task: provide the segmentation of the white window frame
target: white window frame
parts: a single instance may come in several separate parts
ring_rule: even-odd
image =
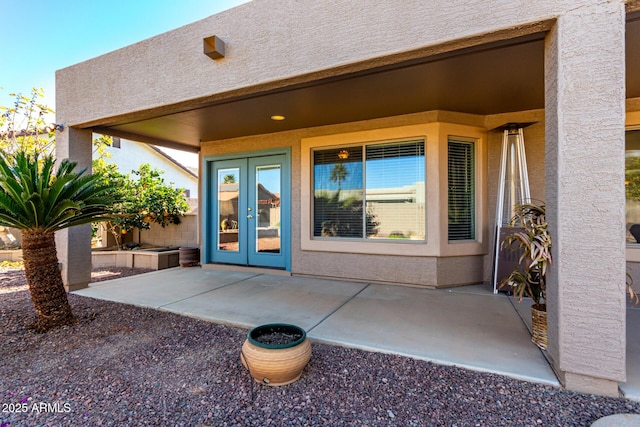
[[[447,188],[449,184],[448,182],[449,172],[448,168],[449,160],[449,154],[448,150],[450,142],[469,144],[473,147],[472,169],[473,173],[473,181],[472,185],[474,194],[473,197],[473,205],[472,209],[473,219],[473,236],[468,239],[449,239],[449,227],[450,225],[448,217],[447,219],[447,239],[450,244],[454,244],[475,241],[477,240],[478,232],[477,233],[478,227],[476,211],[478,207],[477,199],[479,195],[478,195],[476,179],[478,174],[476,169],[478,165],[477,158],[477,140],[473,138],[454,136],[448,136],[447,141]],[[447,194],[447,203],[446,208],[449,209],[448,191]]]
[[[417,142],[421,142],[423,145],[425,160],[426,158],[426,142],[424,138],[409,139],[401,139],[385,141],[364,142],[359,144],[342,145],[338,147],[331,146],[315,147],[311,149],[312,157],[315,152],[336,148],[358,148],[362,150],[362,189],[363,193],[362,198],[362,204],[363,214],[367,210],[367,189],[366,185],[367,179],[367,147],[378,145],[388,145]],[[427,220],[425,211],[423,220],[425,229],[421,230],[424,233],[425,237],[421,239],[403,239],[381,238],[373,238],[367,237],[367,232],[365,218],[362,218],[363,234],[361,237],[350,237],[338,236],[334,237],[320,236],[313,235],[312,239],[332,240],[341,242],[346,241],[386,242],[395,244],[408,243],[420,244],[426,242],[426,228]],[[312,159],[310,168],[311,178],[312,192],[315,192],[314,184],[315,180],[314,173],[315,165]],[[312,234],[315,234],[314,223],[314,215],[315,209],[311,209],[311,214]],[[426,159],[424,166],[426,169]],[[425,172],[425,182],[426,180],[426,170]]]
[[[640,243],[626,242],[626,260],[632,262],[640,262]],[[627,122],[627,126],[625,128],[625,132],[630,131],[636,130],[640,130],[640,124],[630,124],[628,118]],[[628,114],[628,116],[638,116],[636,121],[640,121],[640,112],[636,112],[636,114]],[[626,222],[626,212],[625,214],[625,224]],[[625,198],[625,205],[626,203],[626,196]],[[626,152],[626,146],[625,149]]]
[[[301,198],[300,209],[300,244],[303,251],[370,254],[425,257],[478,255],[486,253],[485,235],[480,230],[486,220],[486,131],[478,127],[434,122],[431,123],[411,125],[302,138],[301,142],[300,177]],[[326,148],[410,140],[421,139],[425,141],[425,208],[426,220],[425,224],[426,240],[412,240],[392,241],[387,239],[313,238],[313,150]],[[476,203],[476,241],[448,241],[447,194],[447,143],[450,135],[475,140]]]

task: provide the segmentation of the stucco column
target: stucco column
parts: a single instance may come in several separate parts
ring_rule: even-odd
[[[63,281],[68,292],[89,286],[91,271],[91,225],[83,225],[56,232],[56,243],[58,259],[61,264]],[[56,159],[62,159],[67,158],[78,163],[77,170],[85,168],[91,172],[92,146],[92,131],[73,128],[66,128],[56,134]]]
[[[625,297],[625,245],[624,238],[625,216],[624,172],[625,58],[624,44],[625,22],[623,0],[612,0],[578,8],[559,17],[554,27],[547,37],[545,51],[546,151],[546,192],[549,222],[553,240],[554,263],[549,274],[547,302],[549,334],[549,349],[556,371],[567,389],[618,396],[618,382],[626,380]]]

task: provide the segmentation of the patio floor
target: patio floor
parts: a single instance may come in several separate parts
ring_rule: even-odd
[[[543,354],[530,340],[530,334],[517,311],[526,313],[526,304],[514,305],[511,298],[501,294],[495,296],[489,287],[481,285],[438,290],[264,274],[252,272],[194,268],[175,268],[93,284],[88,288],[74,292],[79,295],[160,309],[227,325],[250,328],[267,323],[291,323],[303,327],[314,341],[382,352],[398,354],[442,364],[495,373],[535,382],[559,386],[558,381]],[[640,364],[629,361],[640,360],[640,329],[629,327],[628,363],[628,382],[620,386],[627,397],[640,400]],[[629,323],[640,324],[640,309],[630,309],[628,313]]]

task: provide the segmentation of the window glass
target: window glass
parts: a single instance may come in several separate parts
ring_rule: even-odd
[[[640,130],[626,131],[625,173],[626,205],[627,239],[627,243],[635,244],[640,243]]]
[[[402,239],[425,240],[425,162],[424,143],[420,141],[398,143],[370,145],[366,147],[366,181],[365,190],[367,225],[367,237],[381,239]]]
[[[362,213],[363,203],[363,169],[362,156],[363,146],[314,151],[314,236],[321,237],[332,237],[363,238],[363,218]]]
[[[344,147],[314,151],[313,156],[314,213],[313,232],[314,237],[337,237],[348,238],[425,240],[425,164],[424,141],[405,142]]]
[[[473,142],[449,140],[448,146],[448,241],[471,240],[475,239],[475,212],[474,147]]]

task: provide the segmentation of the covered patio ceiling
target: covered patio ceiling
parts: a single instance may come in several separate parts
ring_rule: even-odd
[[[544,108],[544,32],[456,51],[356,73],[318,80],[310,83],[189,107],[163,115],[137,117],[135,121],[120,121],[96,128],[96,132],[193,151],[197,151],[202,142],[363,120],[433,110],[445,110],[484,115]],[[627,65],[627,98],[640,97],[640,25],[640,12],[627,15],[626,55]],[[285,120],[275,121],[270,118],[274,115],[283,115]]]

